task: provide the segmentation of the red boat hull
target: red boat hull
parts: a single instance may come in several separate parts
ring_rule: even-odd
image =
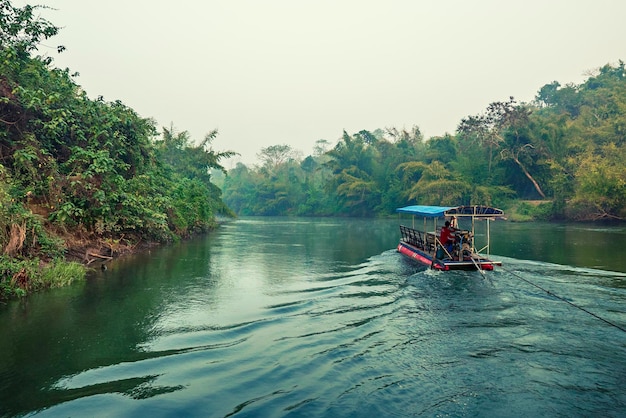
[[[432,256],[432,255],[404,242],[400,242],[397,248],[397,251],[414,261],[434,269],[443,271],[456,270],[475,270],[479,269],[489,271],[493,270],[495,265],[501,265],[501,263],[482,258],[477,260],[468,259],[466,260],[440,260]]]

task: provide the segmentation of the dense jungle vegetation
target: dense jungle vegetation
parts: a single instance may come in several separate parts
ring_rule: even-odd
[[[540,88],[533,103],[518,103],[514,99],[490,104],[483,113],[463,118],[454,134],[425,139],[417,126],[408,131],[388,128],[343,135],[336,144],[319,139],[314,154],[303,158],[288,145],[276,145],[261,149],[259,166],[238,165],[226,174],[221,162],[235,153],[213,151],[211,144],[218,132],[212,131],[199,143],[171,127],[158,132],[154,121],[142,117],[119,101],[91,100],[74,80],[78,74],[54,67],[49,48],[38,49],[43,41],[55,36],[60,28],[35,15],[37,6],[13,7],[9,0],[0,0],[0,299],[24,295],[33,290],[60,285],[85,276],[85,265],[92,267],[143,244],[171,241],[215,227],[218,214],[265,215],[338,216],[388,216],[399,206],[410,204],[489,204],[514,209],[518,217],[579,220],[626,218],[626,81],[624,63],[603,66],[580,85],[551,83]],[[543,202],[537,206],[519,201]],[[51,52],[63,52],[63,45]]]
[[[91,100],[74,80],[75,74],[53,67],[53,60],[47,55],[35,55],[40,42],[57,34],[59,28],[35,15],[37,7],[14,8],[8,0],[0,1],[0,299],[23,295],[33,290],[65,284],[85,276],[85,266],[97,261],[98,265],[142,243],[171,241],[216,226],[216,214],[232,214],[221,200],[221,191],[211,182],[210,169],[224,170],[219,160],[232,156],[232,152],[216,152],[210,147],[217,131],[210,132],[200,144],[193,143],[187,132],[175,132],[173,128],[166,129],[158,136],[154,121],[142,117],[119,101]]]
[[[517,219],[622,220],[626,217],[626,82],[624,64],[621,60],[617,65],[606,65],[598,69],[580,85],[568,84],[563,86],[557,81],[541,86],[533,103],[518,103],[512,97],[505,101],[491,103],[482,114],[469,116],[461,120],[455,133],[425,140],[416,126],[410,131],[392,128],[344,134],[333,148],[325,139],[317,142],[314,154],[302,159],[289,145],[277,145],[264,148],[259,155],[262,165],[251,167],[240,164],[229,172],[222,187],[226,204],[240,215],[310,215],[383,216],[392,213],[396,207],[412,204],[454,205],[461,204],[492,204],[512,211]]]

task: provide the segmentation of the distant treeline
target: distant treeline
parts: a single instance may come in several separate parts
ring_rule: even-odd
[[[580,85],[568,84],[564,86],[555,81],[540,88],[533,103],[518,103],[511,97],[508,101],[490,103],[484,112],[461,120],[455,133],[425,140],[416,126],[410,131],[392,128],[346,134],[331,148],[327,141],[318,141],[315,154],[302,159],[287,144],[264,148],[259,155],[262,165],[250,167],[240,164],[229,172],[223,183],[223,199],[236,213],[244,215],[308,215],[383,216],[392,213],[396,207],[412,204],[448,205],[469,204],[493,204],[504,208],[516,206],[517,215],[546,219],[589,220],[626,218],[626,79],[624,64],[621,60],[617,65],[604,65]],[[520,204],[520,200],[532,200],[544,203]]]
[[[13,7],[9,0],[0,0],[0,298],[23,295],[32,290],[64,284],[84,275],[83,263],[99,265],[140,243],[170,241],[216,226],[216,214],[232,214],[221,200],[221,192],[211,181],[210,169],[224,170],[219,161],[235,153],[213,151],[210,144],[217,132],[210,132],[199,145],[191,141],[187,132],[176,133],[172,128],[166,129],[159,136],[152,120],[139,117],[135,111],[118,101],[90,100],[68,71],[54,68],[50,56],[35,55],[40,42],[57,34],[59,28],[37,16],[37,6]],[[79,263],[67,263],[72,258]]]

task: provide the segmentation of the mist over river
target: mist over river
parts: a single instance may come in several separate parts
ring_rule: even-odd
[[[217,231],[196,239],[112,262],[106,271],[95,270],[85,282],[0,305],[0,416],[54,417],[470,417],[624,417],[626,405],[626,226],[492,222],[491,256],[504,264],[492,272],[436,272],[412,263],[394,250],[399,237],[398,220],[295,218],[244,218],[223,224]]]

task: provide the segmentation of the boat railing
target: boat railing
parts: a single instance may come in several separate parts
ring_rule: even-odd
[[[478,255],[480,255],[485,252],[488,252],[490,246],[486,245],[485,246],[479,249],[474,249],[474,253]]]
[[[423,232],[404,225],[400,225],[401,241],[414,247],[432,254],[437,254],[437,249],[440,248],[444,258],[459,260],[482,257],[481,253],[489,246],[478,249],[474,248],[473,235],[470,231],[464,230],[457,230],[455,233],[455,243],[451,252],[445,246],[440,243],[436,232]]]
[[[418,248],[424,248],[424,242],[423,237],[421,232],[409,227],[402,225],[400,225],[401,236],[403,241]]]

